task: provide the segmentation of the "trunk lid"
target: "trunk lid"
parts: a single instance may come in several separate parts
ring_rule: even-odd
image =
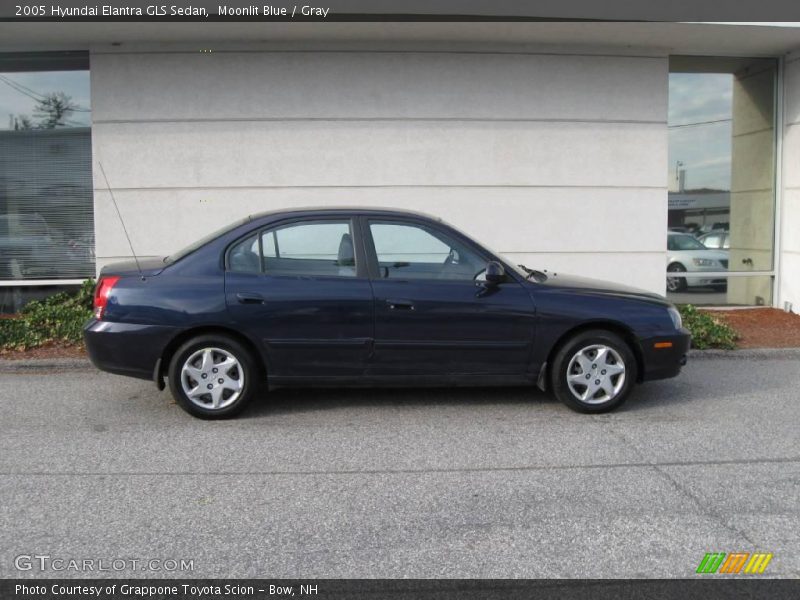
[[[167,265],[162,258],[140,258],[138,268],[135,260],[130,260],[111,263],[105,266],[101,269],[100,276],[118,275],[121,276],[139,276],[139,269],[141,269],[141,274],[146,277],[155,276],[162,272]]]

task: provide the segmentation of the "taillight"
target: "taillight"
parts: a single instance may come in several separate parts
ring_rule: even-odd
[[[108,276],[104,277],[101,277],[96,285],[94,297],[94,318],[100,320],[101,320],[108,302],[109,295],[113,287],[121,277],[118,276]]]

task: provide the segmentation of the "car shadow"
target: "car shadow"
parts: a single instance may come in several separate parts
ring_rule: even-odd
[[[555,413],[579,417],[581,416],[560,403],[550,392],[543,392],[533,386],[510,386],[506,387],[410,387],[388,388],[383,387],[325,388],[281,388],[273,390],[256,399],[240,417],[245,418],[259,418],[277,415],[336,410],[344,408],[399,407],[429,406],[434,407],[516,406],[529,405],[533,408],[547,409],[549,417]],[[650,382],[635,386],[626,402],[610,414],[617,415],[647,411],[659,412],[663,409],[699,402],[719,396],[719,389],[713,377],[680,377]],[[743,376],[736,386],[737,394],[760,393],[768,392],[770,384]],[[709,369],[700,361],[690,364],[685,370]]]
[[[457,406],[486,406],[535,404],[540,405],[559,405],[558,400],[532,386],[516,386],[512,387],[412,387],[392,388],[374,387],[338,388],[279,388],[264,394],[253,402],[240,418],[257,418],[276,415],[323,411],[333,411],[344,408],[403,407],[434,406],[438,407]]]

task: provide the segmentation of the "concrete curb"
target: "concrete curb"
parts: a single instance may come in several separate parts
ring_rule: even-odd
[[[699,359],[721,358],[730,359],[800,359],[800,347],[793,347],[789,348],[758,348],[748,349],[726,350],[713,349],[703,350],[691,349],[688,354],[690,360]]]
[[[39,372],[49,370],[80,370],[94,368],[88,359],[78,358],[45,358],[43,359],[0,360],[0,372]]]

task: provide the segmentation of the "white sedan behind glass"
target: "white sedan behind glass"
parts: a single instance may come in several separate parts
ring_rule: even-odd
[[[680,276],[679,273],[716,272],[728,271],[728,251],[710,249],[691,235],[686,233],[669,232],[667,239],[667,272],[676,274],[667,276],[667,292],[678,292],[683,291],[688,287],[713,287],[719,289],[725,289],[727,285],[726,278],[717,276],[705,277],[690,277]]]

